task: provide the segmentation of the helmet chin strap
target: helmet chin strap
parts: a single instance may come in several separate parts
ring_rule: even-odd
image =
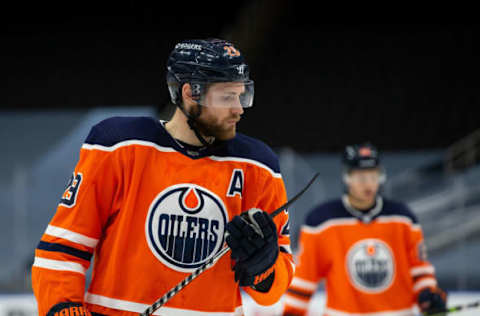
[[[204,146],[210,146],[211,144],[202,136],[197,127],[197,120],[198,118],[201,114],[202,109],[202,105],[197,102],[198,107],[198,111],[193,115],[189,114],[186,110],[181,102],[178,105],[178,106],[187,118],[187,122],[190,128],[191,129],[192,129],[196,136]]]

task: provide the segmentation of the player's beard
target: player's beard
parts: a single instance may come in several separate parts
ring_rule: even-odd
[[[202,115],[196,119],[196,125],[199,132],[203,135],[207,137],[213,137],[218,140],[225,141],[234,138],[236,134],[236,124],[228,124],[227,122],[230,120],[239,120],[241,116],[237,115],[232,115],[220,121],[217,118],[209,116],[205,117]]]

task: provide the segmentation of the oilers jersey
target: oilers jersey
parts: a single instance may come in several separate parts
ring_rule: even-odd
[[[56,211],[38,245],[32,270],[33,289],[38,303],[39,315],[45,315],[54,304],[65,302],[82,302],[91,312],[106,315],[137,315],[212,257],[225,245],[224,236],[226,223],[236,215],[254,207],[271,212],[286,203],[286,193],[276,156],[270,148],[262,142],[238,133],[234,139],[203,149],[195,150],[173,139],[165,129],[163,123],[152,118],[114,117],[101,122],[93,127],[81,149],[79,161],[61,198]],[[154,313],[156,315],[243,315],[239,285],[235,282],[230,255],[228,253]],[[274,219],[278,231],[280,254],[274,266],[275,278],[271,289],[265,294],[246,287],[246,291],[258,304],[274,304],[286,290],[293,276],[293,264],[288,233],[288,212],[283,212]],[[85,290],[85,273],[93,261],[92,281]]]
[[[297,268],[291,284],[285,296],[285,315],[305,315],[308,309],[309,300],[316,290],[318,282],[325,278],[327,299],[324,315],[332,316],[363,315],[404,316],[413,316],[414,306],[418,292],[427,287],[436,287],[434,268],[427,260],[422,231],[416,218],[406,205],[378,197],[375,205],[370,211],[363,213],[351,207],[346,196],[342,198],[327,202],[317,207],[310,212],[300,232]]]

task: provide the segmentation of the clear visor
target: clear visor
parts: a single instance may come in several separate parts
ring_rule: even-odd
[[[253,106],[254,90],[254,83],[251,79],[247,81],[239,82],[224,82],[212,83],[208,85],[205,93],[201,97],[200,104],[204,106],[214,107],[231,108],[238,107],[247,108]]]
[[[350,173],[350,174],[346,172],[344,174],[344,181],[347,183],[358,183],[362,184],[371,183],[376,183],[383,184],[386,180],[386,175],[383,170],[379,169],[381,170],[374,170],[365,172],[355,173]]]
[[[354,175],[346,175],[346,178],[347,182],[352,182],[365,184],[366,183],[382,183],[386,177],[382,174],[356,174]]]

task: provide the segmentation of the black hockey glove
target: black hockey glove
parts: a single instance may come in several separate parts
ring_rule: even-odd
[[[435,314],[439,313],[439,315],[447,315],[445,314],[441,314],[442,311],[445,311],[446,307],[446,293],[438,287],[434,289],[428,288],[421,291],[418,296],[418,305],[422,313],[431,314]]]
[[[239,216],[235,216],[226,226],[227,234],[226,241],[232,252],[231,257],[235,262],[233,269],[235,272],[235,281],[238,281],[240,286],[251,286],[255,289],[262,292],[267,292],[270,288],[274,278],[273,266],[278,256],[279,252],[277,232],[276,225],[267,213],[259,209],[252,208]]]

